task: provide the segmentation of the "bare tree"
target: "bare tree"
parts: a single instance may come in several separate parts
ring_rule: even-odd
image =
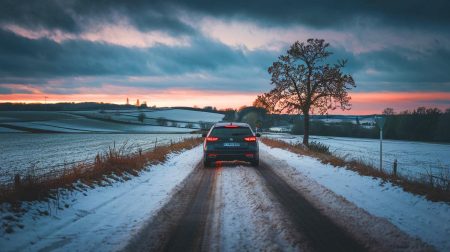
[[[302,113],[304,118],[304,131],[303,144],[309,145],[309,129],[310,113],[326,114],[328,110],[333,110],[339,107],[343,110],[347,110],[351,109],[350,98],[347,91],[356,86],[351,74],[343,74],[342,69],[346,64],[347,60],[339,60],[334,64],[327,63],[326,59],[333,53],[328,50],[329,44],[322,39],[308,39],[306,43],[295,42],[290,48],[285,55],[281,55],[268,70],[271,75],[271,84],[276,85],[271,91],[257,97],[257,103],[264,106],[270,111],[276,113],[282,112],[291,113]]]
[[[394,115],[395,113],[393,108],[387,107],[389,108],[385,108],[382,112],[383,115]]]
[[[146,117],[146,116],[142,111],[138,116],[138,122],[139,120],[142,124],[143,123]]]

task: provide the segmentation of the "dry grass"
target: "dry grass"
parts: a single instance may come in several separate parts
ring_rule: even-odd
[[[168,154],[197,146],[202,142],[202,138],[189,138],[179,142],[164,146],[158,146],[152,150],[145,152],[140,151],[132,154],[126,154],[125,148],[110,148],[108,152],[96,155],[95,162],[88,164],[78,164],[63,170],[65,171],[57,176],[35,176],[32,172],[19,180],[16,179],[14,184],[0,188],[0,203],[7,202],[20,205],[20,201],[44,200],[50,197],[58,197],[54,195],[57,189],[64,188],[73,189],[75,183],[80,182],[88,186],[100,185],[105,183],[109,183],[110,179],[127,179],[131,176],[137,176],[139,171],[143,169],[149,164],[153,164],[162,162],[166,160]]]
[[[334,156],[331,154],[319,153],[298,145],[294,145],[278,140],[266,138],[261,138],[261,141],[265,144],[272,147],[284,149],[297,154],[309,156],[319,159],[322,163],[345,168],[356,172],[361,175],[380,178],[384,181],[400,186],[406,191],[419,195],[423,195],[428,199],[434,201],[439,201],[450,202],[450,191],[448,186],[442,187],[424,180],[422,181],[416,181],[409,178],[400,177],[377,169],[360,161],[355,160],[347,161],[340,157]]]

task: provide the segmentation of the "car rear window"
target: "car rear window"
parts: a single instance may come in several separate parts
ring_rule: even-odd
[[[212,136],[221,137],[244,136],[252,136],[253,134],[249,127],[241,127],[231,128],[221,127],[217,127],[213,129],[210,135]]]

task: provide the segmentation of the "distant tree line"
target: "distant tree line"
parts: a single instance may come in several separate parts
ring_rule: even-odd
[[[321,121],[311,121],[310,132],[311,135],[326,136],[350,137],[363,138],[377,138],[379,135],[379,131],[377,128],[364,126],[362,125],[349,122],[328,123]],[[297,135],[303,135],[304,129],[303,120],[297,119],[294,123],[291,133]]]
[[[383,136],[387,139],[438,142],[450,142],[450,108],[444,111],[437,108],[432,108],[420,107],[412,111],[404,111],[397,113],[391,108],[385,109],[382,113],[386,120],[383,131]],[[230,109],[220,111],[225,114],[224,121],[236,121],[249,123],[253,128],[257,127],[262,130],[267,130],[271,127],[278,126],[293,125],[291,134],[303,135],[304,129],[304,121],[301,115],[275,114],[269,114],[264,108],[253,106],[248,107],[244,106],[236,110]],[[328,123],[317,119],[325,119],[325,116],[316,116],[311,122],[310,132],[312,135],[346,137],[367,138],[379,138],[379,127],[374,127],[367,123],[361,123],[357,116],[354,123],[348,121]]]
[[[54,103],[49,103],[45,104],[41,103],[11,103],[0,103],[0,111],[63,111],[86,110],[114,110],[135,109],[136,105],[126,104],[116,104],[106,103],[88,102],[76,103],[72,102]],[[204,108],[180,107],[171,107],[175,109],[180,109],[198,111],[206,112],[223,113],[223,111],[216,110],[216,107],[209,106],[205,106]],[[137,107],[139,109],[145,109],[150,107],[144,102]],[[156,108],[156,106],[152,106],[151,108]]]
[[[388,108],[383,111],[383,115],[387,118],[383,130],[383,136],[387,139],[404,140],[421,141],[444,142],[450,142],[450,109],[443,111],[437,108],[430,108],[420,107],[412,111],[403,111],[396,114],[392,108]],[[328,123],[321,121],[311,121],[311,135],[347,137],[370,138],[379,138],[379,129],[376,127],[367,127],[367,125],[361,125],[357,119],[356,123],[347,122],[335,123]],[[303,134],[303,120],[295,120],[292,130],[292,134]]]
[[[384,128],[384,135],[386,138],[395,139],[421,141],[450,142],[450,107],[445,112],[437,108],[432,108],[420,107],[412,111],[404,111],[396,114],[392,108],[388,108],[383,111],[383,113],[386,118],[386,122]]]

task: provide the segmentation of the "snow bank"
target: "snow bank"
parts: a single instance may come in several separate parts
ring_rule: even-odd
[[[450,144],[443,144],[407,141],[391,140],[383,140],[383,167],[391,173],[394,160],[397,159],[398,163],[398,173],[404,176],[419,178],[430,171],[438,176],[443,172],[450,173]],[[350,159],[362,160],[377,167],[379,166],[379,140],[373,139],[338,137],[310,136],[310,141],[317,141],[329,146],[332,153]],[[302,141],[302,136],[298,136],[287,134],[268,134],[264,136],[281,140],[294,144]]]
[[[170,199],[172,192],[194,168],[202,156],[202,148],[200,146],[179,154],[173,154],[165,163],[149,167],[137,177],[133,177],[128,182],[114,182],[110,185],[81,191],[66,192],[59,204],[60,208],[55,207],[54,202],[48,203],[44,202],[27,205],[27,212],[22,218],[23,229],[15,228],[15,233],[7,234],[1,229],[0,242],[2,251],[10,251],[23,250],[32,251],[57,249],[63,251],[109,251],[121,249],[143,224],[148,219]],[[37,213],[51,210],[49,217]],[[2,211],[3,216],[10,215]]]
[[[261,143],[260,147],[263,152],[267,152],[281,160],[285,161],[288,166],[305,176],[315,181],[375,216],[385,218],[402,230],[413,237],[417,237],[443,251],[450,251],[450,205],[442,202],[432,202],[421,196],[417,196],[404,191],[400,188],[389,183],[383,183],[382,180],[360,175],[352,171],[323,164],[318,160],[310,157],[298,155],[288,151],[276,148],[271,148]]]

